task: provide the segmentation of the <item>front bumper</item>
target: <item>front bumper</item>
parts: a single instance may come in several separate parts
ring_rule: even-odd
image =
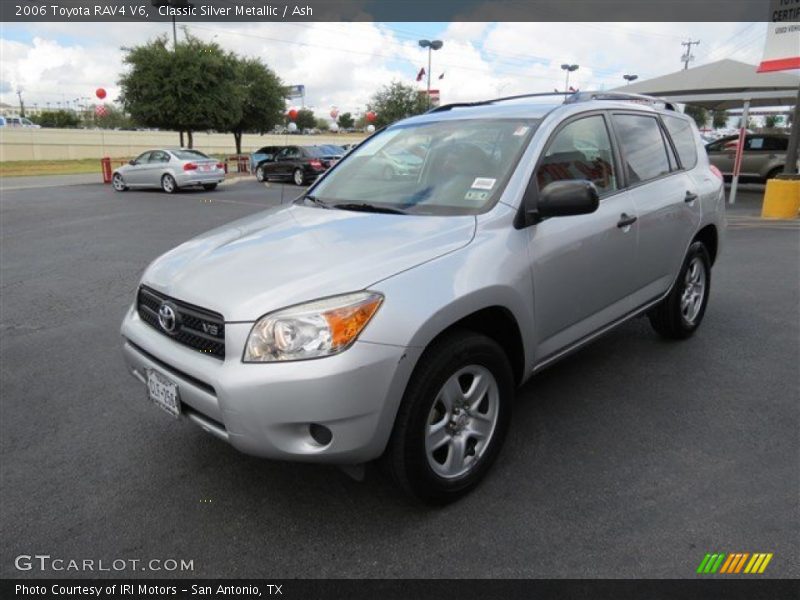
[[[404,389],[420,351],[416,349],[363,342],[358,342],[341,354],[319,359],[280,363],[246,364],[241,361],[241,351],[251,327],[250,323],[226,323],[226,359],[222,361],[176,343],[141,320],[133,306],[122,323],[123,354],[130,372],[143,383],[146,378],[145,369],[154,369],[177,383],[183,415],[210,433],[228,442],[242,452],[275,459],[342,464],[357,464],[377,458],[385,448]],[[316,442],[310,432],[310,424],[321,425],[329,429],[333,436],[325,446]]]

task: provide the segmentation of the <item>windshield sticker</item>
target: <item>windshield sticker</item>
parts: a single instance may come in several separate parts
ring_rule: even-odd
[[[483,201],[487,199],[490,192],[482,191],[469,190],[465,196],[465,200],[472,201]]]
[[[492,189],[497,179],[491,178],[484,178],[478,177],[472,182],[471,188],[475,189],[490,190]]]
[[[529,128],[528,126],[519,126],[513,133],[514,136],[523,136],[528,132]]]

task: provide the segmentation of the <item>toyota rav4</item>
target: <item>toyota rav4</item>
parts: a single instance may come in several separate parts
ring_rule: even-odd
[[[181,244],[148,266],[122,325],[124,354],[131,373],[145,385],[150,399],[172,415],[186,418],[245,453],[276,459],[330,463],[355,469],[381,458],[402,488],[428,503],[445,503],[465,494],[483,478],[498,455],[511,422],[515,389],[536,373],[630,318],[646,313],[656,332],[670,339],[689,338],[701,324],[709,297],[711,269],[720,251],[724,226],[724,195],[721,174],[710,166],[694,122],[661,100],[617,94],[578,93],[556,103],[536,95],[443,106],[378,131],[341,160],[292,203],[250,216]],[[386,155],[402,165],[387,171]]]

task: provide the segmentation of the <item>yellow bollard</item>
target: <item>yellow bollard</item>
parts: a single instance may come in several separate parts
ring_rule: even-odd
[[[800,180],[771,179],[767,181],[762,208],[761,217],[773,219],[796,219],[800,210]]]

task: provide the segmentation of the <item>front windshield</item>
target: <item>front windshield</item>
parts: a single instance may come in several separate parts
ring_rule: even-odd
[[[535,118],[456,120],[400,125],[389,128],[360,145],[310,192],[320,203],[331,206],[338,205],[366,204],[395,209],[412,214],[478,214],[494,204],[500,195],[540,120]]]

